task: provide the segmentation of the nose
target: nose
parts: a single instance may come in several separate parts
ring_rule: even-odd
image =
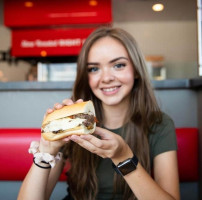
[[[110,70],[103,70],[102,75],[102,82],[107,83],[112,81],[115,80],[115,77],[112,71]]]

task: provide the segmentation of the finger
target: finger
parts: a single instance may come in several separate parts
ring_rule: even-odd
[[[43,117],[43,119],[45,119],[47,115],[53,112],[55,110],[51,108],[48,108],[46,111],[46,112]]]
[[[55,110],[51,108],[48,108],[46,112],[48,114],[53,112]]]
[[[55,103],[54,106],[55,109],[60,109],[64,106],[63,105],[59,103]]]
[[[67,143],[67,142],[71,140],[69,139],[71,138],[67,137],[62,140],[66,143]]]
[[[84,102],[83,101],[83,99],[79,99],[75,102],[78,103]]]
[[[62,101],[63,105],[71,105],[75,103],[70,99],[65,99]]]
[[[82,138],[82,139],[87,141],[92,144],[98,148],[103,149],[108,149],[109,145],[107,145],[107,142],[103,140],[101,140],[98,138],[92,135],[81,135],[80,138]]]
[[[43,117],[44,120],[46,116],[51,113],[54,112],[55,108],[49,108],[46,110],[46,112]],[[63,107],[60,107],[60,105],[57,105],[55,103],[54,107],[56,106],[58,110],[59,109]]]
[[[73,135],[70,137],[70,141],[71,140],[75,142],[81,146],[82,147],[95,154],[99,155],[103,154],[101,149],[100,149],[94,145],[95,144],[89,142],[89,141],[83,139],[79,136],[77,135]]]

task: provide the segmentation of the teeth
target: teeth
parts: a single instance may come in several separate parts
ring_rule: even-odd
[[[103,91],[108,92],[110,92],[116,90],[117,87],[112,87],[114,88],[107,88],[103,89]]]

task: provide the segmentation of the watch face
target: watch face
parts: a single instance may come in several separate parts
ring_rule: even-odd
[[[127,160],[122,163],[121,163],[117,166],[119,170],[122,174],[123,175],[125,175],[135,170],[136,168],[136,166],[131,159],[129,159]]]

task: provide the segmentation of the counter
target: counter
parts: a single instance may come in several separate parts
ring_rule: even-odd
[[[19,91],[17,90],[28,91],[47,90],[51,91],[52,90],[71,90],[73,86],[74,83],[72,82],[10,82],[2,83],[1,81],[0,86],[0,91]],[[163,80],[159,81],[153,80],[151,82],[154,88],[154,89],[158,90],[163,89],[193,89],[202,88],[202,78],[196,78],[194,79],[173,79]]]

